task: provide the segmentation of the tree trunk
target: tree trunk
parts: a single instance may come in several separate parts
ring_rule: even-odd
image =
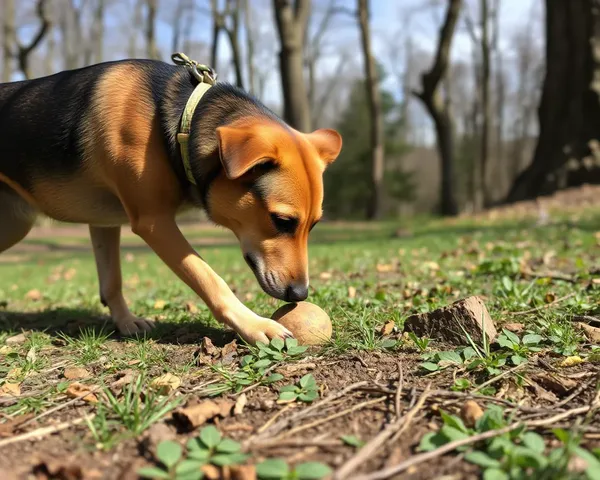
[[[480,154],[481,167],[480,172],[480,185],[482,192],[483,207],[489,206],[490,201],[488,182],[489,158],[490,132],[491,111],[490,94],[490,48],[489,35],[488,12],[488,0],[480,0],[481,49],[481,98],[482,116]]]
[[[515,181],[507,197],[508,203],[551,193],[567,184],[569,163],[580,165],[583,159],[592,155],[598,164],[598,143],[600,139],[600,24],[600,0],[583,0],[563,2],[552,0],[546,0],[546,72],[538,114],[540,129],[538,141],[532,163]]]
[[[379,83],[376,67],[375,60],[372,54],[371,37],[369,21],[369,0],[358,0],[358,9],[357,13],[359,21],[366,79],[367,98],[370,112],[371,171],[371,192],[366,214],[368,219],[376,219],[381,216],[384,190],[384,144],[383,121]]]
[[[281,47],[279,56],[281,79],[284,102],[284,118],[291,126],[303,132],[308,132],[311,128],[310,110],[304,77],[303,58],[303,49],[306,28],[310,10],[310,0],[273,0],[276,23]]]
[[[249,0],[244,0],[243,9],[244,7],[244,27],[246,34],[246,60],[248,72],[248,89],[252,94],[256,94],[254,64],[254,39],[251,31],[252,17],[251,6]]]
[[[137,26],[140,26],[142,23],[142,9],[144,0],[137,0],[134,7],[132,27],[130,30],[129,39],[128,50],[128,54],[129,58],[133,58],[137,57],[137,37],[138,31]]]
[[[462,5],[462,0],[449,0],[443,25],[440,30],[434,63],[429,71],[424,73],[421,78],[422,92],[415,92],[416,96],[421,99],[435,124],[437,147],[441,164],[441,191],[440,212],[444,215],[457,215],[458,209],[454,189],[454,148],[453,144],[454,130],[451,114],[447,104],[443,100],[440,85],[447,73],[449,61],[450,50],[455,29]]]
[[[239,18],[241,5],[239,0],[229,0],[227,6],[227,17],[229,18],[231,25],[229,26],[225,23],[225,30],[229,40],[232,53],[232,58],[236,79],[236,85],[240,88],[244,87],[243,83],[242,64],[238,38],[239,32]],[[227,18],[225,18],[225,22],[227,22]]]
[[[17,59],[19,68],[26,79],[31,79],[31,72],[29,66],[29,59],[32,52],[41,42],[50,29],[51,25],[45,10],[46,6],[46,0],[38,0],[36,7],[36,12],[40,23],[37,31],[33,36],[31,40],[28,44],[21,44],[15,32],[15,36],[14,37],[17,44]]]
[[[103,61],[104,43],[104,18],[105,0],[97,0],[96,8],[94,14],[93,26],[94,28],[93,48],[94,54],[94,63],[99,63]]]
[[[3,57],[2,82],[8,82],[12,80],[13,60],[14,57],[13,48],[16,36],[15,23],[15,0],[4,0],[3,15]]]
[[[146,54],[149,59],[160,59],[160,54],[156,43],[155,30],[157,7],[157,0],[146,0],[147,11],[145,35],[146,37]]]

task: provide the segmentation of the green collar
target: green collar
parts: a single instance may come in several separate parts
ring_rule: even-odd
[[[180,146],[182,161],[186,175],[191,184],[198,185],[192,174],[189,152],[189,136],[191,128],[191,121],[195,110],[199,102],[204,95],[216,81],[217,76],[213,69],[190,59],[183,53],[176,53],[172,55],[172,59],[175,64],[184,66],[189,70],[191,75],[199,82],[189,98],[184,109],[181,120],[179,131],[177,135],[177,141]]]

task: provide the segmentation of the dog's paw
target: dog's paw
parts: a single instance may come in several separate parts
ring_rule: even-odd
[[[246,327],[240,334],[247,342],[253,345],[259,342],[269,344],[272,339],[277,338],[293,338],[293,334],[286,328],[284,326],[273,320],[261,318]]]
[[[137,317],[133,315],[130,315],[126,317],[119,319],[115,319],[115,324],[118,330],[122,335],[129,336],[143,334],[152,330],[155,326],[154,322],[143,318]]]

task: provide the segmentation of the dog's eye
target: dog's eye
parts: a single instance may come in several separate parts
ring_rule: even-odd
[[[271,214],[271,219],[275,227],[279,232],[289,234],[293,234],[296,230],[298,226],[298,219],[290,217],[286,217],[276,214]]]

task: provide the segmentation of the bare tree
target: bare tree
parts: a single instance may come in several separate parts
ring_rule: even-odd
[[[149,59],[160,59],[161,56],[157,46],[155,32],[157,8],[157,0],[146,0],[146,20],[145,27],[146,49],[146,54]]]
[[[143,8],[144,0],[135,0],[135,3],[133,7],[133,19],[132,26],[134,27],[129,29],[128,57],[135,58],[137,55],[137,43],[138,29],[135,27],[142,24],[142,12]]]
[[[449,0],[444,21],[440,29],[434,62],[430,70],[423,74],[421,80],[422,86],[420,92],[413,92],[423,103],[432,118],[435,125],[438,152],[440,157],[442,174],[441,185],[441,195],[440,210],[443,215],[457,215],[458,209],[454,189],[454,147],[453,142],[454,128],[453,121],[448,102],[445,102],[440,88],[441,83],[447,74],[450,50],[455,29],[462,5],[462,0]]]
[[[282,88],[284,100],[284,116],[287,122],[300,131],[308,132],[311,128],[311,117],[307,91],[304,79],[303,51],[307,22],[310,14],[311,0],[273,0],[276,23],[280,41],[280,49],[279,58]]]
[[[384,185],[383,181],[384,173],[384,142],[383,117],[377,67],[372,52],[371,37],[369,21],[369,0],[358,0],[357,16],[360,27],[366,81],[367,97],[370,113],[371,170],[371,191],[370,200],[367,206],[367,219],[377,219],[381,216]]]
[[[243,81],[241,55],[238,38],[239,34],[239,29],[241,4],[240,0],[226,0],[224,9],[220,10],[218,0],[211,0],[211,10],[213,21],[212,50],[211,55],[211,66],[217,70],[217,57],[219,37],[221,31],[225,32],[229,41],[232,54],[232,63],[234,68],[237,86],[243,89]]]
[[[255,80],[254,59],[255,55],[254,48],[254,37],[252,33],[252,8],[249,0],[243,0],[244,20],[244,27],[246,34],[246,60],[248,75],[247,88],[252,93],[256,92]]]
[[[93,38],[94,62],[97,63],[104,61],[104,24],[105,4],[105,0],[96,0],[96,7],[94,11],[93,22]]]
[[[21,42],[16,31],[14,33],[14,41],[17,47],[16,56],[19,68],[25,78],[27,79],[31,78],[31,73],[29,64],[30,56],[35,49],[41,42],[50,29],[51,24],[45,10],[47,2],[47,0],[38,0],[36,6],[36,12],[39,22],[38,28],[29,43],[25,44]]]
[[[9,82],[12,76],[14,52],[13,51],[13,46],[15,42],[16,35],[15,16],[15,0],[4,0],[3,12],[3,57],[2,80],[4,82]]]

